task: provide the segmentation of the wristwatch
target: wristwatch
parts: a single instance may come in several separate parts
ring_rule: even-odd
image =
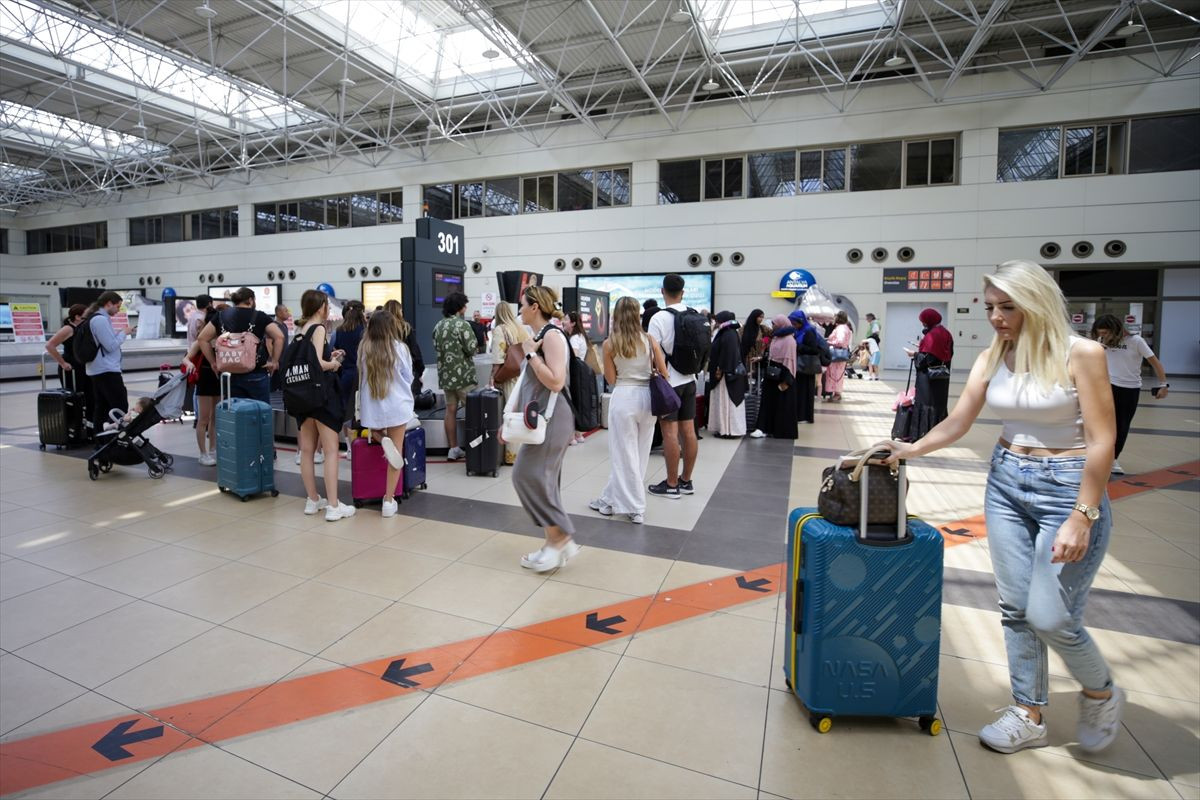
[[[1080,502],[1076,502],[1073,507],[1073,509],[1082,513],[1091,521],[1096,521],[1100,515],[1100,509],[1097,507],[1088,505]]]
[[[535,353],[529,352],[528,351],[525,355],[525,359],[526,361],[530,361]]]

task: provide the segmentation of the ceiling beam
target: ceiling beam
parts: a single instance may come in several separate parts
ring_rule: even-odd
[[[935,96],[935,101],[939,102],[944,99],[950,89],[975,58],[979,51],[991,37],[995,25],[1000,18],[1008,9],[1011,4],[1012,0],[994,0],[987,13],[979,23],[971,39],[961,53],[945,82]]]
[[[675,130],[675,125],[656,94],[647,83],[641,72],[632,60],[618,38],[610,29],[592,0],[582,0],[583,5],[597,23],[603,30],[610,44],[623,64],[639,87],[649,99],[655,108],[666,120],[671,130]]]

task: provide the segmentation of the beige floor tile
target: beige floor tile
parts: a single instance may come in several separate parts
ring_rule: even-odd
[[[232,529],[244,525],[240,519],[234,516],[206,511],[200,512],[190,508],[175,510],[162,513],[121,526],[122,530],[161,542],[174,543],[204,531]]]
[[[1200,787],[1200,705],[1158,695],[1126,690],[1127,698],[1123,719],[1127,731],[1150,756],[1160,770],[1177,784]]]
[[[1172,786],[1184,800],[1200,800],[1200,786],[1182,783],[1176,781],[1171,783]]]
[[[228,559],[238,559],[263,549],[285,541],[298,535],[301,531],[289,527],[267,524],[249,524],[245,521],[232,528],[216,529],[193,535],[178,541],[178,545]]]
[[[82,574],[81,579],[139,597],[143,597],[209,571],[229,562],[225,559],[182,547],[167,545]]]
[[[579,731],[619,660],[619,656],[590,648],[583,648],[574,651],[471,678],[461,682],[447,682],[437,689],[438,694],[573,735]]]
[[[429,797],[450,798],[511,797],[539,796],[544,792],[572,741],[570,736],[434,695],[415,711],[331,793],[340,799]],[[397,764],[403,764],[402,779],[397,776]]]
[[[394,600],[399,599],[450,565],[450,561],[376,545],[317,575],[314,580]]]
[[[58,547],[69,543],[76,542],[103,532],[104,528],[78,520],[64,519],[60,521],[10,534],[0,540],[0,552],[14,557],[25,558],[37,552]]]
[[[388,519],[382,518],[378,506],[373,505],[358,509],[353,517],[328,524],[309,528],[308,532],[321,534],[376,545],[419,523],[418,518],[396,516]]]
[[[724,781],[702,773],[689,770],[579,738],[573,745],[544,797],[554,800],[608,800],[612,798],[640,798],[646,800],[693,800],[697,798],[754,800],[757,796],[754,788]]]
[[[495,626],[452,615],[410,605],[400,602],[377,615],[321,653],[321,657],[345,665],[355,665],[380,658],[398,656],[409,652],[488,635],[495,631]]]
[[[847,718],[835,719],[832,731],[821,735],[813,729],[801,704],[791,694],[772,690],[770,695],[763,760],[761,789],[788,798],[817,798],[834,797],[857,798],[883,797],[968,798],[951,743],[944,734],[935,738],[921,732],[912,720],[896,719]]]
[[[1112,561],[1127,565],[1135,570],[1138,563],[1158,564],[1183,568],[1191,566],[1200,571],[1200,561],[1190,557],[1172,543],[1159,537],[1138,539],[1114,537],[1109,546],[1104,563],[1112,570]]]
[[[498,532],[485,540],[479,545],[459,558],[459,562],[511,573],[528,575],[530,571],[520,566],[520,557],[542,547],[543,538],[503,532]]]
[[[999,612],[944,604],[942,610],[942,624],[941,653],[948,655],[1006,665],[1007,659]]]
[[[389,600],[315,582],[305,582],[224,623],[228,627],[314,655],[331,645],[388,606]]]
[[[385,546],[440,558],[456,560],[477,547],[492,536],[495,532],[466,526],[429,520],[423,520],[381,543]]]
[[[658,591],[673,564],[672,560],[604,549],[586,547],[567,569],[559,570],[550,576],[551,580],[575,584],[635,596],[649,595]]]
[[[94,800],[108,796],[113,790],[148,768],[151,762],[140,762],[126,766],[119,766],[88,776],[73,780],[69,780],[51,784],[17,795],[22,800]]]
[[[21,556],[29,561],[67,574],[78,575],[163,546],[161,543],[131,534],[118,531],[104,531],[95,535],[55,547]]]
[[[504,621],[505,628],[518,628],[560,617],[600,608],[629,600],[630,596],[604,590],[545,580],[513,614]],[[628,630],[633,630],[639,620],[627,620]]]
[[[674,561],[664,579],[661,589],[664,591],[732,575],[739,574],[736,570],[713,566],[680,561]]]
[[[0,563],[0,601],[6,600],[29,591],[44,587],[67,578],[65,574],[17,559],[10,558]]]
[[[501,624],[535,592],[544,580],[534,575],[518,575],[466,564],[454,563],[404,597],[406,603],[497,625]]]
[[[1106,559],[1105,565],[1115,576],[1123,581],[1136,593],[1179,599],[1195,603],[1200,601],[1200,570],[1193,564],[1184,564],[1193,560],[1182,552],[1176,560],[1177,566],[1131,562],[1127,563]]]
[[[22,648],[17,654],[60,675],[90,688],[94,688],[211,628],[211,624],[176,612],[140,601],[127,605]]]
[[[1129,689],[1180,699],[1190,703],[1200,702],[1200,648],[1193,645],[1090,627],[1089,632],[1111,668],[1117,684]],[[1065,676],[1069,673],[1059,656],[1050,650],[1050,673]]]
[[[30,529],[64,522],[67,518],[39,508],[15,506],[11,509],[0,513],[0,539]],[[9,477],[4,477],[3,484],[7,487],[9,483]]]
[[[952,739],[961,769],[973,798],[996,798],[1000,800],[1015,798],[1139,798],[1169,798],[1175,795],[1173,788],[1164,780],[1133,774],[1041,750],[1029,750],[1010,756],[994,753],[980,746],[974,736],[951,731],[949,735]]]
[[[267,685],[284,677],[310,659],[306,654],[237,631],[216,627],[102,685],[97,691],[131,708],[143,711],[153,711],[188,701]],[[166,719],[195,735],[210,721],[189,717],[185,719]],[[239,702],[234,697],[224,711],[232,710]]]
[[[0,741],[15,741],[48,732],[106,720],[131,713],[131,709],[95,692],[86,691],[77,697],[59,705],[0,737]]]
[[[0,734],[6,733],[87,692],[85,688],[14,655],[4,653],[0,658]]]
[[[252,504],[251,516],[244,518],[248,521],[253,520],[254,527],[261,524],[291,528],[297,530],[306,530],[327,525],[323,513],[311,515],[304,515],[303,510],[304,504],[301,498],[292,498],[292,504],[265,506],[260,510]]]
[[[301,578],[239,563],[228,563],[211,571],[148,596],[145,600],[197,617],[218,623],[222,623],[301,583]]]
[[[768,684],[770,670],[774,668],[772,654],[776,623],[725,614],[711,614],[636,633],[625,652],[626,656],[646,660],[764,687]]]
[[[581,737],[745,785],[753,785],[758,777],[767,689],[634,659],[622,660],[581,732]]]
[[[365,543],[304,532],[278,543],[254,552],[239,559],[245,563],[310,579],[370,547]]]
[[[0,648],[12,651],[133,601],[131,597],[75,579],[68,579],[21,595],[0,603]]]
[[[197,796],[196,788],[202,785],[204,798],[320,798],[322,794],[211,745],[203,745],[196,748],[181,750],[158,761],[112,792],[107,797],[150,800],[191,800]]]

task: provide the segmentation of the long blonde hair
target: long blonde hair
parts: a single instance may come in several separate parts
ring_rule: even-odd
[[[625,296],[618,299],[612,314],[610,339],[613,355],[622,358],[632,358],[638,355],[639,350],[643,345],[644,333],[641,326],[641,307],[634,297]]]
[[[1014,374],[1029,374],[1045,392],[1057,386],[1066,387],[1071,385],[1068,366],[1072,330],[1069,324],[1066,301],[1060,289],[1045,269],[1033,262],[1022,260],[1011,260],[998,265],[996,272],[983,277],[984,284],[1008,295],[1024,315],[1021,329],[1015,341],[1006,341],[995,335],[991,344],[986,373],[989,379],[994,376],[1010,349],[1014,354]]]
[[[399,336],[395,317],[389,313],[374,313],[369,318],[364,335],[359,346],[359,369],[361,374],[366,376],[367,384],[371,397],[381,400],[388,395],[391,383],[396,379],[396,343],[405,346]]]
[[[411,331],[411,325],[404,319],[401,303],[394,299],[390,299],[383,305],[383,311],[392,315],[395,319],[398,338],[402,341],[407,339]]]
[[[496,329],[504,332],[505,341],[508,345],[517,344],[529,339],[530,335],[526,329],[517,319],[509,303],[502,301],[497,303],[495,311]]]

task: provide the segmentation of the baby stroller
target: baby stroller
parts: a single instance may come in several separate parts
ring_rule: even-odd
[[[127,423],[123,421],[119,410],[114,409],[109,413],[117,424],[116,429],[99,432],[96,437],[97,447],[87,460],[88,476],[95,481],[101,472],[108,473],[114,464],[129,466],[145,463],[150,477],[156,479],[163,477],[173,466],[173,456],[158,449],[146,437],[146,432],[157,423],[169,419],[178,419],[182,412],[187,386],[186,376],[182,373],[175,373],[167,378],[154,393],[147,408]]]

